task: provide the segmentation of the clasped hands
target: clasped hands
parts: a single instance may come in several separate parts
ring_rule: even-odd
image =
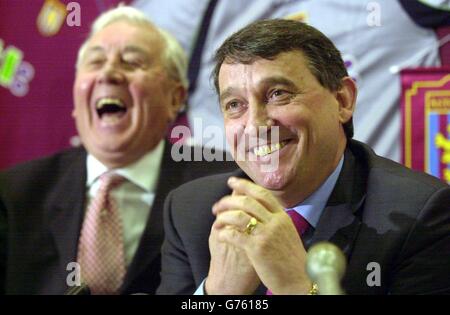
[[[261,282],[274,294],[307,294],[312,284],[306,274],[305,267],[306,253],[296,229],[290,218],[274,195],[268,190],[248,180],[231,177],[228,181],[229,187],[233,190],[232,194],[224,197],[214,204],[212,210],[216,218],[211,230],[209,245],[211,256],[210,268],[205,284],[207,294],[222,294],[237,295],[252,294],[257,288]]]

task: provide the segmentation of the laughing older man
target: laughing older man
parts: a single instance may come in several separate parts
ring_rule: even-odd
[[[185,162],[175,163],[171,156],[171,145],[164,140],[168,127],[174,120],[186,97],[186,58],[179,44],[168,34],[157,28],[138,10],[128,7],[119,7],[103,14],[94,22],[91,34],[79,51],[76,77],[73,89],[74,101],[73,115],[84,148],[74,149],[18,166],[0,174],[0,291],[9,294],[62,294],[72,287],[87,284],[92,294],[124,294],[136,292],[154,293],[160,278],[160,248],[163,238],[162,215],[162,202],[169,190],[188,180],[229,167],[223,163]]]

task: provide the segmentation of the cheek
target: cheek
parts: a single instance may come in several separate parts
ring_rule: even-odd
[[[241,140],[243,133],[244,135],[245,126],[241,123],[237,121],[231,120],[225,120],[225,132],[226,138],[228,143],[231,148],[236,148],[236,147],[242,139]]]
[[[131,95],[133,99],[133,101],[140,100],[141,100],[147,96],[147,94],[151,94],[151,87],[149,86],[146,87],[148,88],[144,88],[143,84],[142,84],[139,82],[131,81],[129,84],[128,88]]]
[[[309,122],[309,117],[310,113],[302,106],[297,106],[293,107],[287,107],[283,108],[272,115],[271,118],[276,121],[277,124],[280,125],[280,130],[282,131],[284,127],[292,133],[297,134],[308,126]]]
[[[327,143],[334,143],[339,131],[339,122],[338,117],[331,106],[320,105],[312,110],[305,111],[302,116],[297,119],[294,123],[298,132],[302,133],[302,135],[306,136],[307,143],[310,145],[318,148],[323,146]]]
[[[74,88],[73,87],[74,102],[76,107],[82,106],[86,106],[89,99],[89,96],[91,92],[93,87],[94,79],[92,76],[78,76],[75,81]]]
[[[311,113],[312,117],[309,119],[313,122],[311,124],[316,128],[320,130],[324,134],[331,136],[336,136],[339,128],[340,124],[338,109],[338,105],[328,100],[328,102],[324,101],[323,106],[321,106],[313,113]]]
[[[145,73],[140,72],[127,75],[128,89],[130,94],[135,102],[141,102],[145,99],[149,103],[154,105],[159,99],[160,102],[161,95],[165,95],[165,88],[163,82],[163,77],[159,78],[156,76]]]

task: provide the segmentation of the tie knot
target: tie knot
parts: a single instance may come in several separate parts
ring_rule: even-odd
[[[291,218],[296,228],[299,235],[303,235],[308,228],[309,227],[309,223],[307,221],[304,217],[294,210],[287,210],[286,212]]]
[[[123,183],[125,179],[123,176],[116,174],[117,173],[106,172],[100,176],[100,182],[101,182],[100,186],[100,190],[101,190],[105,192],[109,192]]]

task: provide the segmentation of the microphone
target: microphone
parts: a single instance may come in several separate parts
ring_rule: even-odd
[[[91,295],[91,292],[87,284],[83,282],[79,286],[75,286],[71,287],[66,291],[64,295]]]
[[[318,285],[318,293],[321,295],[343,295],[345,293],[341,286],[340,282],[346,270],[346,259],[342,251],[335,245],[329,242],[319,242],[311,247],[307,253],[306,268],[307,273],[312,281]]]

